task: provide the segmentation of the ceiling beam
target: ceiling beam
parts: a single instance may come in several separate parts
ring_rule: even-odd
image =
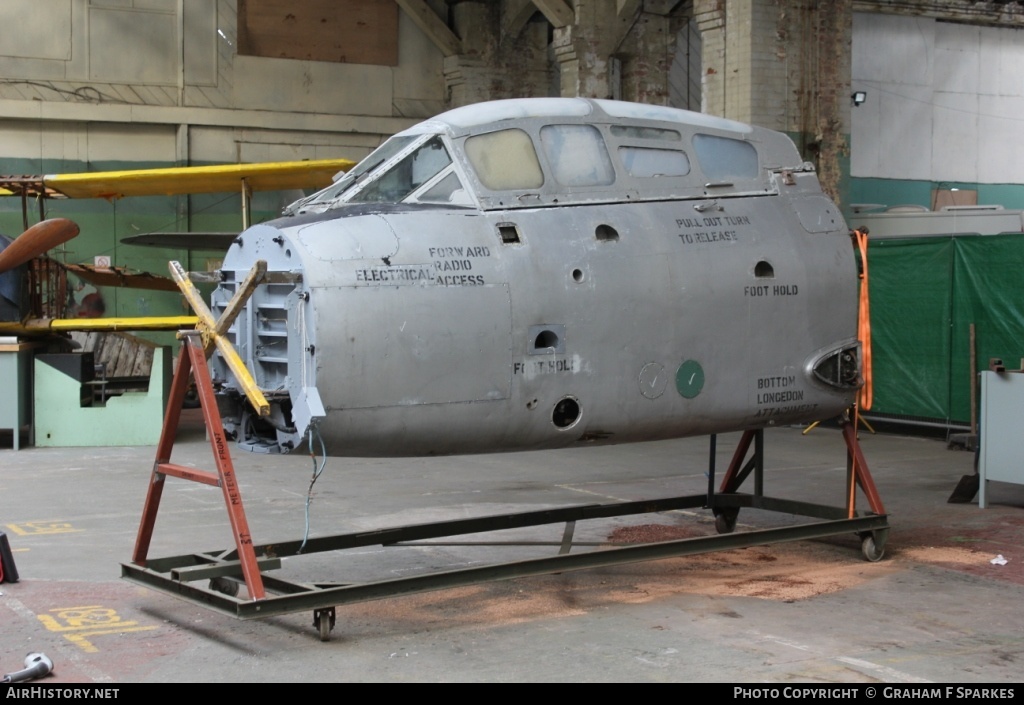
[[[551,24],[556,28],[560,28],[574,24],[575,20],[575,14],[573,9],[567,4],[566,0],[533,0],[533,4],[539,9]]]
[[[424,32],[446,57],[462,54],[462,42],[430,7],[425,0],[395,0],[401,9],[405,11],[416,25]]]
[[[969,0],[889,0],[883,1],[853,0],[853,11],[892,14],[908,16],[920,16],[944,20],[994,26],[1017,27],[1024,26],[1024,13],[1019,2],[980,2]]]
[[[659,15],[666,16],[672,13],[680,3],[678,0],[643,0],[644,11]],[[622,6],[630,2],[630,0],[618,0],[621,14]]]
[[[642,0],[617,0],[617,15],[620,19],[626,16],[632,16],[635,12],[638,6],[641,4]]]
[[[502,42],[506,38],[513,39],[520,33],[537,9],[532,0],[507,0],[503,4],[502,10],[501,31]]]
[[[614,25],[609,32],[609,38],[605,47],[609,53],[616,52],[633,27],[638,13],[644,0],[617,0],[617,10]]]

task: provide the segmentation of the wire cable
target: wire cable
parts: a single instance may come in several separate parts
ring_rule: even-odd
[[[313,487],[325,467],[327,458],[325,444],[317,429],[315,424],[310,426],[307,436],[307,441],[310,451],[310,456],[313,462],[313,472],[307,492],[307,496],[305,506],[305,530],[303,540],[297,552],[300,555],[307,544],[310,528],[310,509]],[[320,461],[318,462],[315,454],[314,439],[314,435],[319,442],[321,453]]]

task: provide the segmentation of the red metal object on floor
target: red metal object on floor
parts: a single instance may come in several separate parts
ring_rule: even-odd
[[[263,600],[266,595],[227,442],[224,432],[201,339],[197,331],[183,331],[180,335],[182,339],[182,346],[170,391],[168,403],[132,560],[134,564],[145,567],[166,476],[172,476],[221,488],[231,525],[239,560],[249,596],[253,600]],[[182,405],[188,387],[190,374],[194,376],[208,437],[210,441],[217,472],[210,472],[173,464],[170,460],[179,423]]]
[[[856,424],[847,417],[841,423],[841,430],[847,449],[848,473],[846,507],[847,516],[851,518],[856,515],[855,496],[857,486],[863,491],[873,513],[880,515],[886,514],[883,504],[868,467],[857,437]],[[720,485],[720,493],[735,493],[752,470],[762,465],[762,440],[757,430],[748,430],[743,433]],[[759,474],[755,473],[755,495],[762,495]],[[755,442],[754,456],[744,464],[752,442]]]
[[[876,514],[882,515],[886,513],[878,492],[868,468],[857,438],[856,424],[846,419],[842,425],[842,433],[847,446],[848,458],[848,481],[849,493],[847,505],[848,516],[852,517],[855,513],[855,486],[859,485],[867,498],[872,511]]]

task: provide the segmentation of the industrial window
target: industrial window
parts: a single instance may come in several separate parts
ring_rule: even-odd
[[[690,164],[687,155],[683,152],[676,150],[657,149],[623,146],[618,149],[619,156],[628,173],[635,177],[661,177],[684,176],[690,172]]]
[[[722,180],[736,178],[757,178],[759,173],[757,152],[753,145],[742,140],[709,135],[698,134],[693,137],[693,146],[702,171],[707,178],[715,180]]]
[[[538,188],[543,185],[544,179],[533,143],[529,135],[520,129],[509,129],[468,137],[465,143],[466,154],[476,172],[478,177],[485,187],[494,191],[515,189]]]
[[[541,142],[556,181],[563,186],[586,186],[607,185],[613,183],[615,178],[614,170],[601,133],[595,127],[588,125],[549,125],[541,128]]]

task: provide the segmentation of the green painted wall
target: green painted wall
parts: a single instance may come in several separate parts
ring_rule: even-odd
[[[892,206],[911,204],[931,207],[933,189],[950,189],[955,188],[977,191],[977,203],[983,205],[1001,205],[1008,209],[1024,209],[1024,184],[988,184],[968,182],[930,181],[850,177],[849,182],[849,197],[843,200],[844,214],[850,219],[849,204],[858,203],[882,204]]]
[[[854,177],[850,176],[850,158],[847,152],[837,157],[840,174],[837,190],[837,199],[850,228],[855,226],[851,204],[881,204],[886,206],[915,205],[931,207],[933,190],[954,188],[977,191],[977,203],[981,205],[1000,205],[1008,209],[1024,209],[1024,184],[991,184],[971,182]],[[817,155],[800,149],[805,140],[812,140],[811,136],[795,132],[786,133],[794,141],[804,160],[817,164]],[[850,145],[850,135],[845,135],[845,144]]]

